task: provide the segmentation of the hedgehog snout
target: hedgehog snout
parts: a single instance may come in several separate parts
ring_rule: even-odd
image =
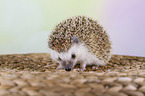
[[[65,67],[64,67],[66,71],[71,71],[72,67],[72,62],[71,61],[67,61]]]
[[[65,70],[67,71],[71,71],[71,67],[66,67]]]

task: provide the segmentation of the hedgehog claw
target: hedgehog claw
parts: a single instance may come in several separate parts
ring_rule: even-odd
[[[81,73],[82,72],[86,69],[80,69]]]
[[[77,71],[82,72],[86,69],[81,69],[77,68],[79,69],[74,69],[74,71]]]
[[[85,68],[84,69],[80,69],[78,70],[82,72],[87,69]]]

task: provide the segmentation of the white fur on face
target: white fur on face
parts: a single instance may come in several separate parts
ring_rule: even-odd
[[[90,52],[89,51],[87,47],[86,48],[85,44],[81,43],[77,44],[73,44],[68,51],[69,52],[63,52],[59,53],[51,49],[50,50],[51,58],[61,64],[59,60],[58,59],[59,56],[63,61],[71,61],[73,60],[73,66],[75,66],[77,62],[84,63],[87,65],[93,65],[91,64],[98,65],[103,65],[105,64],[94,55]],[[76,55],[75,59],[73,59],[72,58],[72,54],[75,54]]]

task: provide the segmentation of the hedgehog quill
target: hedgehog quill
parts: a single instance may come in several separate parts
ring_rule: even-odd
[[[109,37],[109,35],[104,31],[103,27],[99,25],[97,21],[85,16],[76,16],[67,19],[58,24],[55,28],[51,33],[49,37],[48,45],[50,50],[51,58],[60,64],[57,68],[57,69],[61,69],[63,68],[67,71],[71,71],[74,67],[76,64],[80,64],[80,67],[82,71],[85,70],[86,66],[89,65],[94,65],[98,66],[100,65],[105,66],[103,65],[107,64],[111,57],[111,48],[112,50],[111,43]]]

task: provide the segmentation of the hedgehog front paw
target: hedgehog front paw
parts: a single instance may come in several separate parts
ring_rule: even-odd
[[[63,69],[64,69],[62,65],[59,65],[56,69],[58,70]]]
[[[81,64],[80,67],[81,68],[80,71],[84,71],[86,68],[86,64]]]
[[[85,69],[86,71],[86,68],[82,69],[79,70],[83,72]]]

